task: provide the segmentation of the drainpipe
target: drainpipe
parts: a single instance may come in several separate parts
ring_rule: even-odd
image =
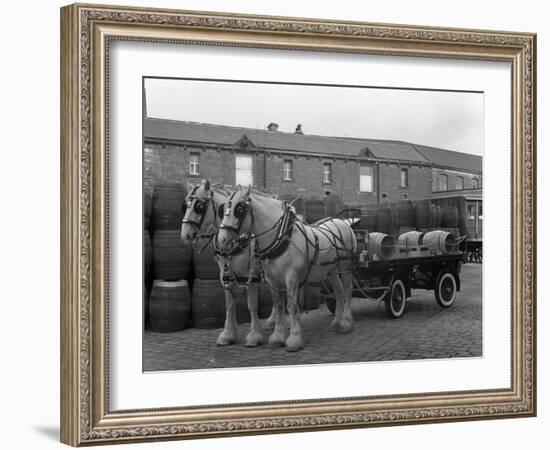
[[[378,206],[380,203],[380,166],[378,162],[375,163],[376,167],[376,183],[377,201]]]

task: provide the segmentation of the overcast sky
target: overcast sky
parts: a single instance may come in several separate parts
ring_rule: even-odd
[[[187,80],[145,79],[148,117],[160,118],[264,129],[271,122],[277,122],[280,131],[293,132],[299,122],[305,134],[400,140],[479,155],[483,155],[483,93],[477,93],[378,89],[362,87],[338,87],[268,84]]]

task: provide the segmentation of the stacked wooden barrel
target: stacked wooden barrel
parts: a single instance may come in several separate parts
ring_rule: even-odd
[[[143,302],[143,320],[144,326],[148,326],[149,312],[149,294],[152,282],[152,250],[150,230],[151,226],[152,198],[152,192],[144,192],[143,197],[143,283],[144,283],[142,304]]]
[[[417,229],[427,229],[434,228],[436,223],[436,208],[430,200],[422,200],[416,202],[415,215],[415,221]]]
[[[149,223],[152,229],[152,253],[150,273],[154,279],[151,288],[149,299],[149,323],[152,331],[161,332],[172,332],[181,330],[187,325],[191,307],[191,300],[189,284],[191,276],[192,246],[183,244],[180,235],[183,216],[181,206],[185,199],[186,189],[180,184],[160,184],[154,188],[151,202],[151,211]],[[147,253],[147,237],[144,232],[144,244]],[[148,207],[149,201],[144,201],[144,205]]]
[[[339,212],[343,209],[343,205],[341,197],[334,195],[330,195],[325,197],[326,217],[336,217]]]
[[[327,217],[327,211],[325,201],[317,198],[312,197],[312,198],[305,201],[305,216],[306,222],[311,224],[316,222]]]
[[[220,277],[219,272],[219,268],[213,244],[211,242],[204,246],[204,243],[200,242],[193,247],[193,260],[194,276],[200,279],[215,280],[219,280]]]

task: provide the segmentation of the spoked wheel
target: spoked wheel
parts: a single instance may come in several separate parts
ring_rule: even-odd
[[[399,318],[403,315],[405,310],[406,296],[406,290],[403,281],[399,279],[395,279],[392,284],[390,291],[385,297],[384,300],[386,311],[389,317],[394,318]]]
[[[454,301],[457,295],[457,286],[456,281],[454,275],[449,272],[443,272],[439,277],[435,289],[435,298],[437,302],[441,307],[446,308],[450,307]]]

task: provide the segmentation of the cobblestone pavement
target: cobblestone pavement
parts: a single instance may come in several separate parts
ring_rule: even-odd
[[[438,306],[431,291],[416,290],[407,302],[405,314],[399,319],[392,319],[386,316],[383,305],[379,309],[375,303],[364,299],[354,299],[352,305],[355,327],[350,334],[340,335],[328,329],[332,316],[324,304],[319,309],[303,314],[305,349],[290,354],[283,348],[271,348],[264,346],[249,348],[243,345],[249,324],[240,324],[238,342],[233,346],[221,347],[216,346],[216,338],[222,329],[204,330],[190,328],[176,333],[163,334],[146,331],[144,335],[144,370],[146,371],[307,364],[422,359],[427,358],[478,357],[482,355],[482,299],[481,288],[482,266],[477,264],[467,264],[462,267],[461,280],[461,290],[453,305],[446,310]]]

